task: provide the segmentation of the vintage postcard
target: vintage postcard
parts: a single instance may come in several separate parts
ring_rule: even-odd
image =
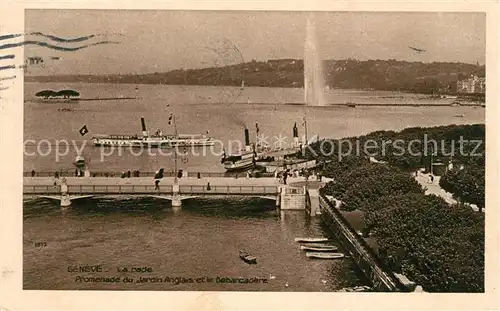
[[[5,4],[0,23],[0,86],[2,153],[1,161],[2,245],[8,251],[2,255],[0,310],[50,310],[131,308],[136,309],[368,309],[387,304],[395,308],[482,309],[495,308],[497,247],[496,240],[495,184],[498,174],[494,129],[498,110],[497,3],[421,5],[397,3],[322,4],[291,6],[196,4],[41,3]]]

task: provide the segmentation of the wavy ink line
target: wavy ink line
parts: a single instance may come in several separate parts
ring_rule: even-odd
[[[36,45],[49,48],[60,51],[75,51],[93,46],[104,44],[118,44],[121,42],[108,41],[104,41],[98,42],[91,44],[73,48],[56,46],[45,42],[39,41],[24,41],[22,42],[0,45],[0,50],[12,48],[24,45]]]
[[[3,40],[10,39],[22,36],[24,34],[10,34],[6,35],[1,35],[0,37],[0,41]]]
[[[2,77],[0,77],[0,81],[7,80],[15,79],[16,77],[16,75],[12,75],[14,76]]]
[[[95,37],[110,35],[118,35],[123,36],[123,34],[115,33],[103,33],[93,34],[85,36],[74,38],[65,38],[54,36],[55,35],[46,34],[39,32],[31,32],[33,33],[29,33],[26,35],[31,35],[42,36],[57,42],[64,43],[69,43],[80,42],[88,40]]]
[[[14,54],[10,54],[8,55],[4,55],[0,56],[0,60],[7,59],[14,59],[15,57],[15,55]]]
[[[33,36],[41,36],[54,41],[61,43],[71,43],[87,41],[88,40],[96,37],[109,35],[118,36],[124,36],[124,34],[118,33],[101,33],[88,35],[74,38],[68,38],[58,37],[53,35],[47,34],[45,34],[41,32],[30,32],[32,33],[20,34],[16,34],[0,35],[0,41],[3,40],[11,39],[19,37],[24,35]]]
[[[64,38],[38,32],[31,32],[33,33],[28,33],[28,35],[33,35],[42,36],[57,42],[64,43],[69,43],[80,42],[85,41],[98,36],[103,36],[103,34],[93,34],[91,35],[74,38]]]
[[[0,91],[6,90],[10,88],[8,87],[0,87]]]
[[[10,69],[14,69],[17,67],[14,65],[9,65],[7,66],[0,66],[0,71]]]

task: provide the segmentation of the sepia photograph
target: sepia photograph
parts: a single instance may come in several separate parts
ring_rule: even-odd
[[[22,83],[22,208],[22,291],[148,291],[352,293],[367,292],[427,293],[485,293],[485,191],[486,109],[494,104],[487,95],[486,37],[487,13],[481,12],[174,10],[27,8],[24,12],[24,32],[0,32],[0,101],[6,101],[9,90]]]

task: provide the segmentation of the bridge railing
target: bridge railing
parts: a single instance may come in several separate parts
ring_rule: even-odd
[[[182,194],[233,194],[237,195],[246,194],[271,195],[277,195],[278,191],[278,186],[210,186],[210,189],[206,186],[198,185],[181,185],[179,188],[179,192]]]
[[[56,170],[52,171],[33,171],[23,172],[23,177],[55,177],[57,172],[59,177],[76,177],[75,171],[61,170]],[[234,178],[236,175],[236,173],[224,172],[204,172],[188,171],[188,177],[197,177],[199,172],[201,178],[214,177],[228,177]],[[91,171],[90,174],[91,177],[121,177],[124,172],[112,171]],[[148,171],[144,172],[140,171],[131,171],[130,178],[139,177],[154,177],[157,172],[152,172]],[[172,171],[168,171],[163,174],[164,177],[174,177],[175,173]],[[243,173],[239,173],[238,176],[243,177],[244,175]]]
[[[160,185],[158,190],[154,185],[68,185],[68,193],[81,195],[84,194],[159,194],[172,194],[173,190],[172,185]],[[278,191],[278,186],[210,186],[210,187],[198,185],[179,185],[179,193],[189,195],[265,195],[277,195]],[[23,194],[55,195],[60,194],[60,186],[46,185],[23,185]]]

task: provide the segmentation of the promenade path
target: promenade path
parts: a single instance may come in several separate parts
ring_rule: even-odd
[[[459,203],[455,198],[454,199],[452,194],[446,191],[440,187],[439,183],[441,176],[434,176],[434,180],[431,184],[429,174],[425,174],[419,171],[416,177],[414,177],[417,182],[425,189],[425,194],[433,194],[442,198],[450,205]],[[479,211],[479,208],[473,204],[468,205],[475,211]],[[483,211],[484,213],[484,208]]]
[[[425,194],[433,194],[442,198],[449,204],[455,204],[458,202],[453,197],[451,193],[447,192],[439,186],[440,176],[435,176],[433,181],[431,184],[429,174],[425,174],[421,172],[418,172],[415,178],[418,183],[425,189]]]

